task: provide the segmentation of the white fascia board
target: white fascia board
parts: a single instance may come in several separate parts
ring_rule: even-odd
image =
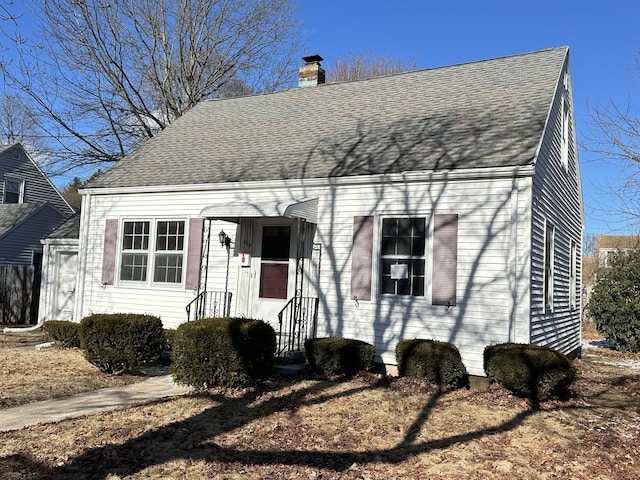
[[[248,189],[254,190],[279,188],[312,187],[381,184],[452,181],[513,178],[534,176],[534,165],[520,166],[463,169],[447,171],[406,172],[395,174],[370,175],[339,177],[300,179],[218,183],[202,184],[168,185],[121,187],[84,188],[79,190],[80,195],[101,195],[179,192],[210,191],[232,191]]]
[[[79,239],[75,238],[72,239],[68,238],[55,238],[49,239],[45,238],[40,240],[40,243],[44,245],[59,246],[57,245],[68,246],[79,246]]]

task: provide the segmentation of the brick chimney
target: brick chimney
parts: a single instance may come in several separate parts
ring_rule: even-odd
[[[325,72],[319,63],[323,60],[322,56],[317,55],[302,57],[306,64],[299,69],[299,87],[303,87],[314,86],[325,83]]]

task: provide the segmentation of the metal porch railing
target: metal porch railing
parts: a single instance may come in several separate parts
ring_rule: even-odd
[[[316,334],[319,299],[315,297],[294,297],[288,301],[286,305],[278,314],[279,325],[277,355],[279,356],[286,352],[291,351],[302,350],[304,346],[304,341],[309,338],[314,338]]]
[[[203,291],[186,306],[187,321],[203,318],[216,317],[225,317],[230,315],[232,293],[220,291]]]

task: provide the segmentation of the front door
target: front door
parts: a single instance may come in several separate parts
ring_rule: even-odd
[[[295,244],[296,230],[294,222],[286,222],[281,219],[273,220],[265,219],[259,222],[255,231],[254,243],[256,247],[252,264],[252,318],[261,319],[276,327],[278,323],[278,314],[284,307],[289,299],[295,297]]]

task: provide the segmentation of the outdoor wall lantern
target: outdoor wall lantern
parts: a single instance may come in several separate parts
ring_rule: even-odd
[[[219,240],[221,244],[221,246],[229,248],[231,243],[231,238],[222,230],[219,234]]]

